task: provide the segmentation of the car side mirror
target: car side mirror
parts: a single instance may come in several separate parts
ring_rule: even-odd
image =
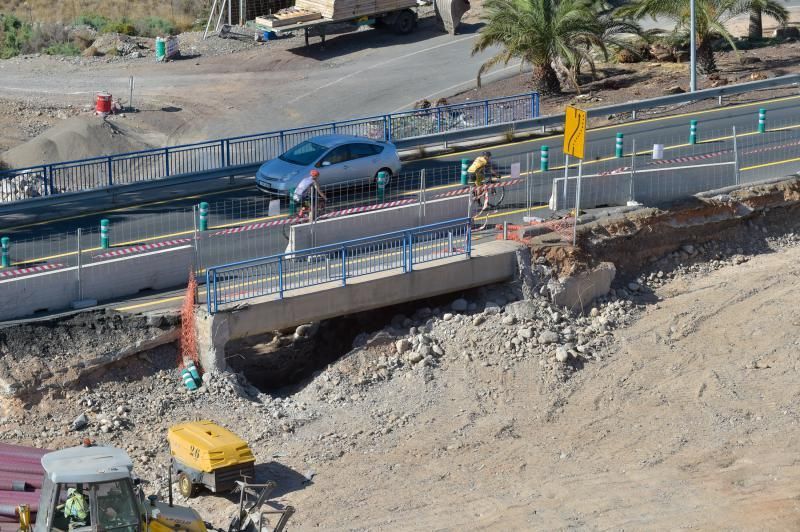
[[[331,162],[329,161],[323,161],[321,164],[322,167],[326,167],[331,165]]]

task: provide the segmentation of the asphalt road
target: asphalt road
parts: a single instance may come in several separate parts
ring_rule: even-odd
[[[745,182],[795,173],[800,168],[798,140],[800,136],[800,95],[763,102],[755,102],[667,117],[650,119],[590,130],[587,135],[584,175],[613,174],[633,165],[639,171],[657,169],[683,168],[679,174],[666,172],[642,173],[638,179],[655,183],[660,195],[687,194],[733,184],[733,166],[707,166],[734,162],[732,128],[736,127],[741,182]],[[72,265],[77,259],[77,228],[83,228],[81,247],[89,261],[106,252],[100,250],[99,220],[104,217],[111,221],[111,244],[119,248],[191,237],[194,229],[193,207],[201,200],[193,195],[151,205],[147,204],[6,231],[14,241],[13,256],[19,261]],[[522,174],[530,181],[509,186],[500,211],[492,213],[493,219],[520,220],[528,206],[540,206],[547,203],[553,190],[552,181],[564,175],[561,135],[491,147],[495,164],[503,175],[508,175],[512,162],[520,162]],[[474,158],[482,149],[471,152],[424,159],[404,166],[404,175],[396,178],[387,191],[386,200],[414,198],[421,186],[420,170],[425,169],[427,198],[431,199],[458,188],[461,158]],[[213,205],[209,223],[213,233],[244,225],[264,223],[281,219],[270,215],[268,199],[249,184],[235,189],[202,196]],[[211,265],[282,252],[287,243],[281,230],[256,227],[241,234],[226,235],[225,243],[206,248],[200,264]],[[334,192],[329,211],[378,202],[377,189],[373,185]],[[541,145],[549,145],[551,172],[538,172]],[[768,133],[756,134],[758,109],[767,109]],[[624,133],[625,158],[614,157],[617,132]],[[655,143],[664,144],[664,160],[655,163],[649,153]],[[690,119],[698,119],[697,144],[688,144]],[[635,141],[637,154],[635,164],[629,157]],[[622,187],[605,177],[606,186]],[[534,172],[527,176],[529,158]],[[573,164],[569,175],[578,173]],[[691,165],[707,165],[697,168],[684,168]]]

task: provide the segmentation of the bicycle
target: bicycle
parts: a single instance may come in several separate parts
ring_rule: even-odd
[[[475,221],[485,212],[489,210],[497,210],[503,202],[505,195],[505,187],[500,183],[500,179],[498,175],[492,171],[492,174],[489,179],[479,186],[475,187],[472,192],[472,202],[480,207],[479,212],[472,217]],[[476,229],[481,230],[485,229],[488,224],[488,212],[482,225],[478,227],[476,222],[474,225]]]
[[[294,216],[287,217],[286,223],[282,224],[282,233],[287,242],[290,238],[290,227],[297,224],[311,221],[310,217],[311,211],[311,206],[308,201],[304,201],[297,212]],[[316,201],[316,219],[320,219],[326,213],[327,201],[318,197]]]

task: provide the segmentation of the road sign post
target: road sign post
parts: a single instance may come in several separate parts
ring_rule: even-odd
[[[571,155],[579,159],[576,191],[576,195],[573,230],[573,246],[575,246],[577,241],[577,222],[580,211],[580,197],[582,173],[582,161],[584,157],[587,116],[587,112],[571,106],[567,106],[565,113],[564,144],[564,152],[567,157]],[[617,142],[622,141],[618,136]]]

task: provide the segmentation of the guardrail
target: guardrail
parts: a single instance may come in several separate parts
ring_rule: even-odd
[[[220,170],[230,169],[231,175],[241,175],[237,172],[252,172],[259,164],[280,154],[310,137],[323,134],[352,134],[380,140],[394,141],[460,129],[472,128],[533,118],[539,115],[539,93],[521,95],[343,121],[278,131],[208,141],[190,144],[0,171],[0,203],[13,203],[27,199],[68,193],[83,192],[125,185],[163,180],[168,178],[209,173],[218,174]]]
[[[373,273],[397,269],[405,273],[413,271],[414,265],[459,255],[471,256],[471,218],[462,218],[444,222],[307,249],[299,252],[281,254],[213,267],[206,270],[207,306],[209,314],[216,313],[221,305],[263,296],[276,294],[282,299],[287,291],[300,289],[336,281],[345,286],[348,279]]]
[[[790,85],[800,84],[800,75],[794,74],[774,78],[702,90],[691,93],[678,94],[611,105],[586,108],[589,118],[623,113],[632,113],[632,119],[636,120],[636,113],[648,109],[683,103],[691,103],[714,98],[720,99],[726,96],[749,93],[755,91]],[[482,138],[509,133],[509,124],[462,129],[454,132],[445,132],[413,138],[404,139],[401,146],[411,148],[417,146],[428,147],[453,143],[478,138]],[[564,125],[565,114],[558,114],[517,121],[511,124],[513,133]]]

